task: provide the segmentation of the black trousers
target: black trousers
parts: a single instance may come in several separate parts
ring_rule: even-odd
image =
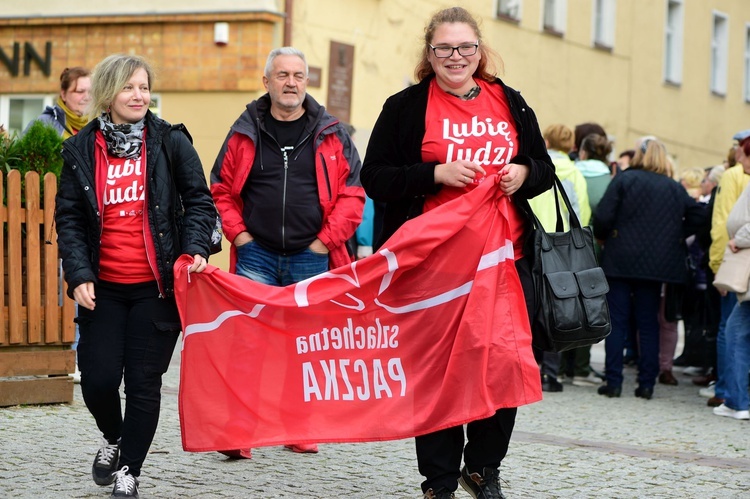
[[[494,415],[488,418],[471,422],[466,425],[466,443],[464,447],[464,427],[459,426],[416,437],[415,441],[419,472],[427,479],[422,484],[423,493],[431,488],[435,491],[443,487],[453,492],[458,488],[462,456],[468,471],[481,473],[484,467],[497,469],[507,453],[517,413],[517,408],[499,409]],[[523,288],[527,311],[530,320],[534,305],[533,282],[528,261],[524,258],[516,261],[516,267]]]
[[[84,400],[104,437],[112,444],[120,438],[120,467],[127,465],[131,474],[138,476],[156,431],[160,409],[162,376],[167,370],[181,327],[175,300],[159,298],[157,283],[122,284],[101,282],[96,287],[96,308],[92,311],[79,307],[77,320],[80,330],[80,339],[78,347],[78,359],[81,372],[81,387]],[[126,395],[124,417],[121,408],[119,388],[124,376]]]

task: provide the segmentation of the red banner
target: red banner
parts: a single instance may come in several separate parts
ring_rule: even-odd
[[[469,193],[406,223],[377,253],[368,258],[287,287],[270,287],[211,267],[203,273],[186,275],[190,258],[182,257],[175,266],[176,295],[184,332],[179,400],[183,445],[186,451],[209,451],[294,443],[355,442],[407,438],[487,417],[502,407],[515,407],[541,400],[540,377],[531,349],[531,336],[520,282],[515,269],[509,222],[515,210],[492,176]]]

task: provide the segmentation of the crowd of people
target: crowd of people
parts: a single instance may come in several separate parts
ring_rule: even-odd
[[[605,367],[601,374],[591,367],[591,346],[560,353],[532,350],[530,329],[518,333],[529,340],[506,357],[508,363],[535,358],[539,368],[538,392],[560,392],[566,382],[596,389],[601,396],[621,397],[625,366],[637,365],[636,397],[651,399],[658,384],[677,385],[673,364],[693,371],[716,415],[749,420],[750,299],[718,291],[711,284],[727,247],[734,251],[750,247],[750,129],[739,133],[724,165],[676,171],[664,142],[653,136],[643,137],[616,157],[604,128],[597,123],[551,124],[542,130],[532,109],[519,92],[495,76],[503,61],[484,41],[476,18],[462,7],[439,10],[426,24],[414,85],[388,97],[375,124],[362,162],[352,139],[353,128],[342,123],[307,93],[308,65],[303,53],[289,46],[269,53],[262,80],[267,93],[250,103],[233,124],[211,170],[209,183],[189,136],[148,111],[154,74],[147,60],[133,55],[109,55],[90,73],[81,67],[65,71],[59,100],[40,117],[66,137],[56,215],[60,254],[70,296],[77,302],[80,339],[77,351],[83,397],[104,439],[91,468],[97,485],[114,485],[111,497],[138,497],[138,479],[158,423],[161,384],[181,328],[174,296],[172,265],[184,253],[192,258],[191,273],[205,270],[217,211],[230,247],[230,272],[273,286],[287,286],[373,253],[406,221],[473,190],[488,175],[499,175],[499,189],[512,200],[511,230],[516,268],[530,319],[534,312],[533,280],[523,241],[531,226],[525,214],[532,209],[547,230],[555,229],[554,174],[558,176],[581,223],[592,226],[601,265],[608,280],[612,332],[605,341]],[[416,455],[425,499],[450,499],[460,484],[474,498],[502,498],[500,466],[507,452],[520,402],[508,395],[503,406],[488,418],[416,437]],[[491,124],[457,142],[449,131],[478,122]],[[676,357],[679,320],[685,324],[685,350]],[[251,448],[220,451],[231,458],[252,458]],[[317,453],[317,444],[288,445],[293,452]],[[119,386],[125,380],[125,410],[121,412]],[[477,151],[505,151],[485,161]]]
[[[743,195],[750,180],[750,129],[735,133],[727,157],[717,165],[687,168],[676,172],[665,144],[652,135],[639,138],[632,149],[623,151],[615,162],[605,130],[596,123],[583,123],[573,130],[559,123],[545,128],[544,137],[558,175],[579,219],[593,228],[602,267],[609,282],[608,302],[612,321],[612,332],[605,342],[605,364],[603,373],[591,369],[589,347],[562,353],[536,352],[544,392],[561,392],[567,380],[575,385],[596,387],[600,396],[621,397],[624,366],[637,367],[635,396],[651,400],[657,385],[673,386],[679,383],[672,366],[682,367],[712,408],[716,415],[748,420],[748,337],[743,319],[747,308],[745,295],[719,292],[712,284],[726,249],[735,252],[748,247],[746,201]],[[547,192],[530,202],[545,227],[554,229],[554,194]],[[677,356],[678,321],[684,324],[684,350]]]
[[[592,127],[597,130],[562,154],[569,142],[560,146],[559,136],[568,138],[574,133],[563,125],[551,125],[544,134],[559,176],[579,218],[592,226],[600,252],[600,262],[609,283],[608,303],[612,321],[612,332],[605,342],[605,364],[603,374],[590,369],[588,357],[575,350],[561,355],[537,351],[544,392],[561,392],[566,379],[579,386],[597,386],[600,396],[621,397],[624,365],[637,367],[635,396],[651,400],[656,385],[674,386],[679,383],[672,366],[679,365],[698,387],[715,414],[742,420],[750,419],[748,411],[748,334],[745,319],[747,296],[718,291],[712,284],[727,248],[734,253],[748,247],[747,232],[750,228],[745,191],[750,179],[750,129],[735,133],[727,157],[719,164],[676,171],[664,143],[651,135],[638,139],[633,150],[622,151],[617,161],[610,162],[611,150],[603,128],[590,122],[575,128]],[[532,205],[539,216],[554,216],[554,207],[540,195]],[[679,320],[684,324],[684,350],[677,356]],[[580,205],[582,199],[590,204],[590,220]],[[571,173],[569,161],[573,159],[576,171]],[[588,189],[580,189],[579,175]],[[599,161],[593,166],[589,157]]]

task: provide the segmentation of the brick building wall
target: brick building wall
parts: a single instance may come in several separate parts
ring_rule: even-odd
[[[153,89],[158,92],[211,91],[240,91],[253,92],[262,90],[261,78],[267,54],[274,46],[282,16],[265,12],[259,13],[151,15],[133,16],[99,16],[16,19],[0,19],[0,46],[6,58],[18,64],[18,74],[14,76],[5,63],[0,63],[0,93],[24,93],[53,92],[58,89],[60,74],[65,67],[78,66],[92,68],[107,55],[118,53],[130,53],[144,56],[153,65],[158,77]],[[47,41],[51,43],[50,71],[48,76],[44,74],[39,64],[32,60],[29,65],[29,75],[24,75],[27,42],[43,60]],[[230,27],[229,43],[222,47],[214,43],[214,26],[215,22],[228,22]],[[18,44],[20,49],[17,59],[14,53],[14,44]]]

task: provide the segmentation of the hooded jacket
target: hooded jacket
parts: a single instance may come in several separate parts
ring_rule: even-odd
[[[155,253],[155,260],[150,262],[163,297],[173,296],[173,264],[181,254],[209,256],[210,239],[216,220],[216,213],[198,155],[186,135],[179,131],[171,131],[171,125],[148,111],[146,115],[146,136],[144,145],[146,156],[146,213],[151,240]],[[101,203],[96,194],[96,139],[99,127],[99,119],[94,119],[77,134],[64,142],[62,154],[64,161],[56,202],[55,219],[60,253],[69,296],[73,299],[73,290],[82,283],[98,281],[100,238],[102,223],[100,207]],[[170,133],[175,179],[171,176],[169,164],[162,143],[165,133]]]
[[[582,174],[585,179],[588,193],[588,198],[591,209],[592,217],[607,187],[611,181],[612,177],[610,167],[600,160],[593,159],[575,161],[575,165]]]
[[[346,242],[354,233],[361,220],[365,196],[359,180],[361,161],[354,145],[342,124],[310,96],[306,95],[303,104],[308,119],[313,121],[311,141],[313,149],[320,207],[322,211],[322,226],[316,237],[329,249],[329,267],[335,268],[352,262],[346,247]],[[249,104],[246,109],[233,124],[216,160],[211,173],[211,191],[222,220],[222,228],[230,243],[242,232],[246,231],[253,235],[253,228],[247,226],[243,216],[244,206],[243,190],[250,175],[251,169],[262,163],[263,159],[255,156],[263,153],[261,129],[265,113],[270,112],[270,97],[266,94]],[[236,259],[236,247],[232,245],[230,255],[230,271],[234,271]]]
[[[66,118],[65,111],[56,104],[53,106],[47,106],[36,120],[29,123],[23,133],[25,134],[35,121],[40,121],[53,127],[57,131],[60,136],[62,136],[66,129]]]

